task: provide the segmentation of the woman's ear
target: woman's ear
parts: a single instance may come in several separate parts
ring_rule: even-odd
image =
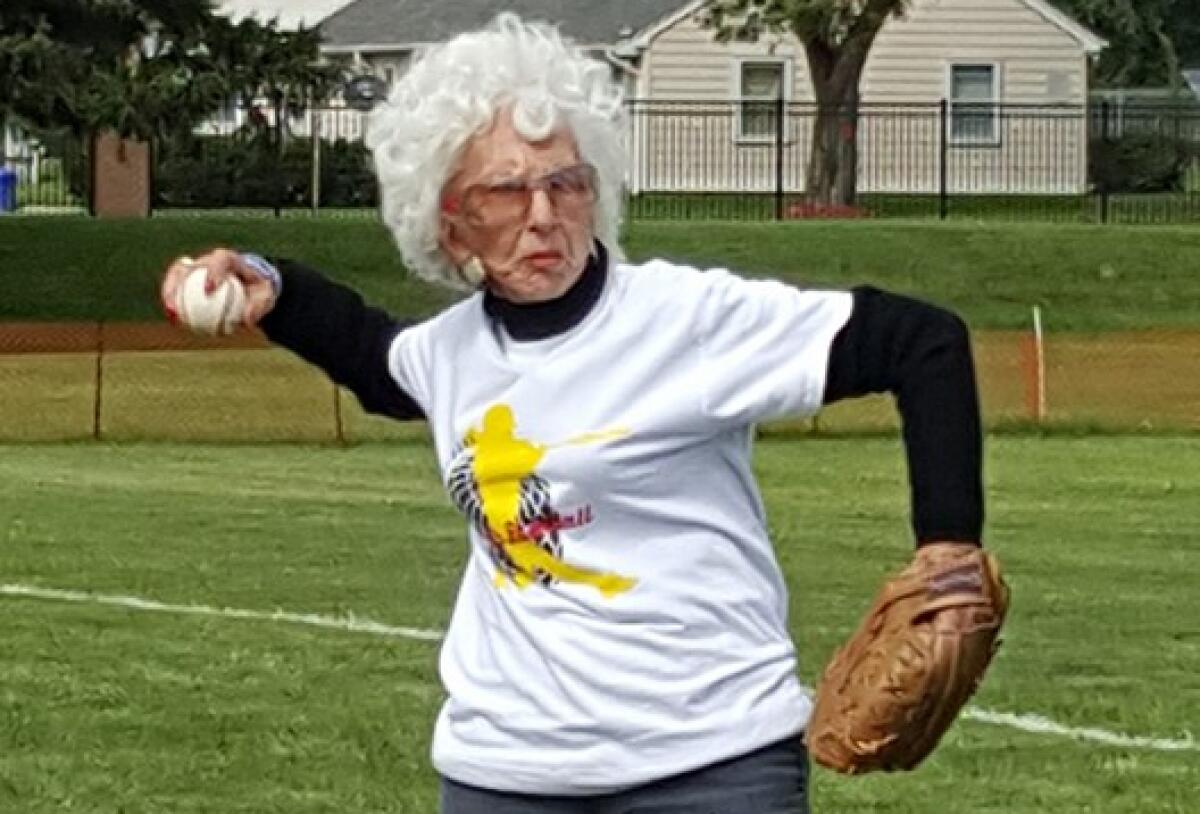
[[[439,246],[455,267],[462,267],[474,254],[461,239],[453,223],[447,218],[443,217],[440,222],[439,231]]]

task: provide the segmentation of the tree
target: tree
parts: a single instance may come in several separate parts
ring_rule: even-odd
[[[320,37],[316,30],[280,31],[275,20],[262,25],[249,17],[239,23],[214,30],[209,42],[211,51],[223,74],[229,95],[249,104],[264,96],[273,109],[278,127],[276,132],[285,136],[288,117],[304,111],[309,104],[327,99],[345,78],[342,66],[323,62],[319,58]]]
[[[1109,40],[1109,46],[1100,56],[1095,73],[1096,84],[1106,87],[1178,87],[1181,81],[1180,68],[1200,64],[1200,0],[1054,0],[1062,9]]]
[[[124,134],[150,138],[164,123],[192,118],[212,108],[221,86],[202,47],[207,26],[213,23],[208,0],[6,0],[0,8],[0,106],[38,128],[67,128],[78,135],[101,128],[113,128]]]
[[[319,37],[313,31],[281,32],[273,22],[264,25],[249,19],[236,25],[211,13],[210,0],[4,0],[0,8],[0,111],[9,110],[34,126],[48,129],[64,127],[79,135],[102,129],[115,129],[123,135],[149,139],[186,131],[237,93],[249,100],[266,91],[282,113],[290,107],[302,109],[304,99],[327,94],[341,75],[336,67],[319,64]]]
[[[756,40],[766,33],[791,33],[803,44],[817,105],[813,139],[806,178],[806,193],[810,204],[851,205],[855,203],[858,165],[857,142],[862,71],[877,35],[887,20],[904,12],[907,0],[714,0],[705,15],[705,24],[716,30],[717,41]]]
[[[1168,21],[1168,28],[1170,32],[1182,65],[1186,68],[1200,68],[1200,0],[1175,0]]]

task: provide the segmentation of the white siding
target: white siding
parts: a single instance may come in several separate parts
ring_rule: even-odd
[[[387,80],[390,74],[391,83],[397,81],[407,70],[411,61],[411,53],[406,51],[387,54],[371,54],[365,56],[369,72],[378,77]]]

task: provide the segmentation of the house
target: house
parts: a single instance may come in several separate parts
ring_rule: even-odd
[[[861,85],[863,108],[858,130],[859,188],[863,192],[926,193],[1079,193],[1087,189],[1089,63],[1107,43],[1044,0],[914,0],[905,16],[887,21],[870,54]],[[700,21],[705,0],[608,0],[598,3],[522,0],[505,5],[525,18],[548,20],[613,66],[631,101],[632,191],[773,191],[781,183],[788,190],[803,190],[812,130],[814,97],[802,44],[790,36],[767,36],[757,42],[718,43]],[[498,9],[486,0],[355,0],[321,22],[325,53],[347,58],[390,83],[424,46],[487,23]],[[773,111],[781,96],[787,108],[786,125],[781,128]]]
[[[681,11],[683,0],[603,0],[599,2],[557,2],[553,0],[520,0],[500,5],[484,0],[456,0],[453,4],[431,0],[357,0],[322,22],[323,52],[348,58],[391,83],[406,68],[414,53],[431,44],[485,25],[501,10],[512,11],[527,19],[549,20],[591,52],[610,61],[616,75],[628,80],[627,90],[636,93],[633,81],[640,51],[631,45],[633,38]]]
[[[16,120],[0,113],[0,167],[11,169],[16,172],[19,183],[37,183],[42,152],[30,135]]]
[[[249,19],[265,24],[274,21],[280,30],[293,31],[303,28],[312,29],[354,0],[218,0],[213,7],[213,13],[236,23]],[[253,104],[247,104],[245,100],[229,98],[220,110],[197,125],[195,129],[196,134],[221,135],[230,133],[245,125],[250,116],[250,107],[258,106],[266,117],[273,121],[274,113],[265,99],[255,100]],[[345,118],[351,121],[357,137],[361,137],[361,125],[355,116],[328,113],[336,120]],[[306,132],[311,125],[307,120],[301,123],[299,129]]]

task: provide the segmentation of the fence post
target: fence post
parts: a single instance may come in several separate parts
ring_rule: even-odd
[[[97,134],[93,131],[89,131],[83,139],[87,155],[86,167],[87,187],[87,213],[91,218],[96,216],[96,151],[95,146]]]
[[[947,99],[943,98],[940,102],[939,112],[939,216],[940,220],[946,220],[948,216],[949,198],[948,160],[949,140],[949,104]]]
[[[102,401],[103,379],[104,339],[104,322],[99,320],[96,324],[96,359],[95,366],[92,438],[97,441],[101,440],[102,432]]]
[[[346,439],[341,405],[340,386],[333,382],[333,406],[335,437],[336,442],[341,446],[346,446]]]
[[[156,190],[158,155],[158,137],[152,137],[147,140],[148,149],[147,198],[146,218],[153,217],[155,212]]]
[[[311,204],[313,217],[319,213],[320,189],[321,150],[320,131],[320,117],[314,105],[310,109],[310,136],[312,147]]]
[[[775,218],[778,222],[784,219],[784,140],[786,131],[784,117],[786,113],[785,102],[781,83],[780,93],[776,101],[775,166],[776,171],[775,184]]]
[[[274,138],[273,151],[275,166],[275,182],[273,186],[274,214],[276,218],[280,217],[283,204],[283,186],[282,182],[283,158],[285,148],[284,139],[284,113],[285,107],[280,92],[276,91],[273,94],[274,126]]]
[[[1026,413],[1028,418],[1038,424],[1043,423],[1047,417],[1046,375],[1045,356],[1045,341],[1040,306],[1035,305],[1032,310],[1033,318],[1033,333],[1024,335],[1022,346],[1023,366],[1025,374]]]
[[[1101,210],[1100,215],[1101,223],[1106,225],[1109,221],[1109,192],[1103,170],[1098,180]],[[1109,125],[1110,113],[1108,100],[1104,99],[1101,103],[1101,149],[1106,152],[1109,139]]]

